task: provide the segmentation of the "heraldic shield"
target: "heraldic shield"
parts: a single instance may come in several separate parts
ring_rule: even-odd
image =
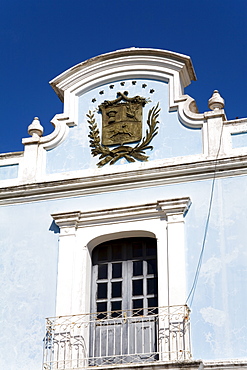
[[[146,103],[146,99],[138,96],[129,99],[125,93],[119,93],[119,97],[112,101],[106,101],[99,106],[99,109],[102,113],[102,144],[107,146],[116,145],[122,145],[125,143],[130,143],[140,141],[142,137],[142,108]]]
[[[100,138],[100,132],[97,125],[94,112],[89,111],[87,115],[89,127],[89,133],[91,152],[93,156],[99,156],[100,161],[96,164],[99,168],[108,163],[112,165],[122,158],[126,159],[128,162],[143,161],[148,161],[148,156],[144,154],[147,149],[153,149],[150,143],[154,137],[158,132],[158,127],[159,103],[148,111],[147,127],[146,134],[142,138],[142,125],[143,107],[150,101],[145,98],[138,96],[130,98],[127,96],[128,92],[118,92],[116,99],[111,101],[105,100],[98,108],[102,115],[101,141]],[[123,144],[138,142],[135,146],[128,146]],[[112,145],[114,148],[110,148]]]

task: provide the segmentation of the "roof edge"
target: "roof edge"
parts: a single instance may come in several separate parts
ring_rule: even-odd
[[[94,64],[112,59],[118,58],[126,56],[144,55],[153,56],[158,56],[168,58],[185,64],[190,78],[191,80],[196,81],[196,76],[192,62],[190,57],[186,55],[175,52],[165,50],[161,49],[145,48],[141,48],[131,47],[110,52],[99,55],[91,58],[79,63],[63,72],[49,82],[52,87],[61,100],[63,101],[63,94],[58,86],[59,83],[75,73],[79,70],[85,67],[85,68]]]

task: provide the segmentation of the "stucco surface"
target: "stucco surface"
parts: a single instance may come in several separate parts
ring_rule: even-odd
[[[210,196],[212,180],[184,184],[146,188],[139,190],[126,191],[66,199],[38,202],[2,207],[0,220],[1,232],[1,264],[0,268],[2,285],[1,304],[1,350],[0,364],[3,369],[8,364],[8,369],[15,370],[17,362],[19,370],[40,369],[42,360],[42,340],[44,336],[44,317],[53,316],[55,312],[56,282],[58,255],[58,231],[52,220],[51,213],[78,210],[92,210],[109,208],[115,206],[126,206],[159,199],[165,199],[188,196],[192,199],[192,205],[185,218],[186,230],[186,268],[188,293],[192,284],[202,243]],[[191,321],[193,354],[194,358],[215,359],[237,357],[242,358],[246,356],[246,293],[247,279],[246,266],[247,262],[245,226],[245,211],[247,204],[246,176],[216,180],[215,190],[204,256],[200,275],[192,306]]]
[[[177,157],[202,153],[202,138],[200,129],[192,129],[183,125],[179,120],[177,112],[169,112],[169,88],[168,83],[164,82],[144,79],[135,79],[131,80],[124,80],[112,82],[98,87],[87,92],[78,97],[78,125],[74,127],[70,127],[68,137],[60,146],[48,151],[47,156],[47,174],[84,169],[93,169],[99,161],[99,157],[92,157],[89,145],[89,129],[86,115],[90,111],[94,113],[97,125],[101,133],[101,115],[98,110],[98,106],[105,100],[115,100],[118,92],[128,91],[128,96],[131,97],[138,95],[150,100],[143,110],[143,138],[148,127],[147,125],[148,111],[159,103],[161,109],[158,120],[159,124],[158,135],[154,138],[150,144],[154,147],[154,150],[147,150],[146,154],[148,155],[150,161],[158,159]],[[126,160],[121,160],[116,164],[125,164]],[[134,80],[135,85],[131,84]]]
[[[64,96],[64,112],[53,117],[54,130],[50,135],[42,136],[41,130],[24,139],[24,154],[1,155],[0,177],[2,181],[0,217],[0,277],[1,281],[0,318],[1,335],[0,340],[0,368],[11,370],[40,370],[42,365],[42,351],[46,317],[55,315],[57,288],[64,287],[58,278],[60,269],[59,251],[66,249],[64,266],[73,266],[73,249],[80,248],[76,243],[81,239],[88,265],[76,260],[77,266],[90,266],[90,256],[87,248],[93,240],[84,240],[82,220],[76,236],[76,221],[73,231],[70,223],[65,227],[59,241],[59,230],[51,215],[66,213],[69,220],[78,211],[85,215],[92,211],[102,211],[111,208],[131,207],[154,203],[159,209],[159,200],[189,199],[192,203],[185,217],[185,246],[187,295],[192,287],[204,239],[207,218],[209,222],[201,268],[195,291],[188,301],[191,311],[192,355],[196,359],[211,360],[235,358],[246,358],[247,264],[246,240],[247,176],[246,172],[247,154],[246,134],[247,126],[246,120],[226,121],[223,98],[215,91],[210,101],[208,112],[198,113],[194,99],[184,94],[184,89],[195,76],[188,57],[173,58],[173,54],[153,50],[149,56],[148,50],[126,50],[81,63],[50,82],[60,97]],[[148,114],[151,108],[159,104],[158,133],[150,143],[154,149],[145,149],[145,155],[149,156],[149,162],[126,163],[123,157],[113,166],[107,165],[101,169],[96,166],[101,158],[92,156],[89,139],[88,112],[93,113],[101,136],[101,116],[98,107],[105,100],[115,100],[119,91],[131,97],[138,95],[148,100],[143,110],[143,138],[146,134]],[[160,232],[159,247],[168,249],[159,254],[165,261],[158,261],[159,266],[168,265],[170,254],[176,257],[176,245],[184,246],[183,232],[175,239],[177,244],[169,244],[169,222],[179,223],[177,218],[167,214],[161,217],[159,233],[164,224],[164,235]],[[61,281],[68,287],[75,275],[65,268]],[[169,280],[170,276],[180,279],[184,274],[177,274],[174,262],[172,266],[173,275],[163,273],[164,280]],[[76,240],[74,245],[62,243],[62,239],[66,233]],[[111,234],[121,231],[118,222],[111,220]],[[124,226],[133,228],[139,226],[134,215]],[[214,174],[216,177],[212,207],[210,203]],[[90,302],[89,285],[83,293]],[[102,220],[104,238],[108,227]],[[178,257],[178,266],[182,267],[182,253]],[[75,286],[77,294],[83,284]],[[168,291],[171,285],[163,283]],[[179,222],[183,225],[183,212]],[[170,245],[175,246],[172,254]],[[85,275],[90,269],[84,268]],[[17,179],[17,164],[19,168]],[[66,285],[66,279],[71,281]]]
[[[17,165],[12,165],[0,166],[0,180],[3,180],[17,178],[18,174],[18,165],[16,164]]]

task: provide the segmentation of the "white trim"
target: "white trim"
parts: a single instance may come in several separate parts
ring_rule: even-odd
[[[50,82],[51,85],[62,101],[64,100],[64,114],[53,117],[61,116],[67,125],[75,125],[78,119],[77,114],[77,102],[79,96],[96,87],[122,79],[137,79],[141,78],[169,82],[169,98],[170,110],[177,110],[182,122],[189,127],[196,128],[202,128],[204,124],[204,116],[190,109],[192,101],[195,105],[194,99],[184,94],[184,88],[190,84],[192,80],[196,80],[194,69],[190,57],[177,53],[156,49],[148,49],[130,48],[101,55],[79,64],[64,72]],[[40,139],[40,143],[45,142],[44,148],[47,149],[53,148],[60,144],[61,140],[55,138],[61,135],[54,133]],[[67,136],[67,131],[63,126],[62,131],[63,138]],[[24,144],[30,143],[32,139],[23,139]],[[57,130],[56,121],[54,119],[55,131]]]
[[[93,74],[94,72],[95,66],[102,64],[106,69],[110,63],[109,61],[119,60],[127,55],[130,60],[141,55],[142,57],[151,59],[157,57],[157,55],[161,59],[166,60],[169,66],[171,64],[171,60],[173,60],[174,66],[180,62],[180,64],[186,65],[187,75],[187,80],[185,74],[184,79],[189,84],[191,80],[196,80],[196,78],[193,66],[190,57],[182,54],[177,53],[164,50],[157,49],[137,48],[128,48],[104,54],[90,59],[84,62],[80,63],[64,72],[49,82],[60,98],[63,99],[63,91],[67,89],[78,81],[83,73],[87,74],[88,73]]]
[[[64,110],[65,114],[70,115],[75,111],[75,102],[77,97],[96,87],[121,79],[136,79],[143,78],[169,82],[169,98],[170,110],[178,110],[179,115],[184,124],[189,127],[196,128],[203,127],[204,121],[204,115],[191,110],[191,104],[195,100],[184,94],[184,88],[190,84],[192,80],[196,79],[192,63],[189,57],[184,55],[155,49],[126,49],[115,52],[102,55],[79,64],[63,73],[51,81],[50,83],[58,95],[64,102]]]
[[[233,176],[247,175],[247,155],[241,157],[239,156],[218,158],[216,163],[212,157],[205,161],[199,155],[196,161],[188,160],[186,163],[183,157],[183,163],[179,163],[181,159],[166,161],[150,162],[149,168],[141,168],[134,170],[125,171],[124,165],[122,172],[111,173],[107,168],[102,171],[98,170],[92,172],[92,176],[82,176],[82,173],[70,174],[69,178],[62,178],[58,180],[27,184],[22,185],[15,179],[8,183],[8,186],[1,188],[0,197],[0,205],[23,203],[46,200],[97,194],[113,191],[123,191],[133,189],[139,189],[143,187],[148,187],[161,186],[169,184],[176,184],[190,181],[201,181],[211,179],[216,175],[216,178],[225,178]]]
[[[121,207],[114,209],[99,210],[88,212],[79,212],[81,211],[60,213],[51,215],[58,226],[62,229],[72,228],[93,227],[96,225],[101,225],[124,222],[129,222],[130,218],[136,221],[154,218],[160,218],[164,217],[168,214],[182,213],[183,215],[187,211],[190,205],[190,201],[189,198],[180,198],[178,199],[166,200],[158,201],[155,203],[126,207]]]
[[[52,214],[53,219],[60,229],[59,247],[56,316],[90,312],[90,302],[89,302],[91,282],[91,253],[94,247],[103,241],[132,236],[154,236],[157,240],[159,288],[159,305],[173,305],[180,301],[180,305],[184,303],[186,293],[185,285],[184,238],[183,234],[184,224],[183,218],[189,208],[191,203],[188,197],[183,198],[163,200],[152,203],[87,212],[76,211]],[[179,253],[180,258],[176,257]]]
[[[124,171],[128,172],[127,176],[130,180],[130,189],[135,182],[136,187],[143,186],[143,182],[137,183],[135,177],[135,171],[141,171],[141,175],[145,178],[145,184],[148,184],[153,175],[152,172],[156,170],[164,175],[163,179],[159,178],[162,184],[175,182],[201,180],[212,176],[209,162],[214,160],[219,150],[219,144],[221,144],[220,157],[217,167],[224,172],[223,176],[239,175],[246,173],[246,163],[247,147],[241,148],[232,148],[231,134],[247,132],[247,120],[243,119],[231,121],[226,121],[224,110],[220,109],[202,113],[197,112],[195,101],[189,96],[184,94],[184,89],[191,81],[196,79],[191,60],[188,56],[163,50],[131,48],[102,55],[79,64],[66,71],[50,82],[57,94],[64,100],[64,113],[55,115],[51,122],[55,128],[51,134],[36,139],[32,137],[23,139],[25,149],[23,158],[17,155],[16,160],[20,163],[19,178],[1,182],[4,187],[25,184],[27,193],[26,199],[18,195],[23,192],[21,187],[16,193],[17,202],[56,198],[57,194],[51,195],[49,181],[55,181],[55,193],[60,192],[62,187],[60,181],[65,180],[65,188],[74,186],[66,183],[69,178],[76,183],[78,178],[84,178],[86,183],[86,193],[84,185],[82,194],[92,194],[96,191],[93,185],[105,175],[109,173],[113,181],[107,190],[122,189],[118,182]],[[117,165],[101,168],[73,171],[65,173],[46,174],[46,151],[61,144],[68,134],[69,127],[77,125],[78,103],[78,96],[97,86],[120,79],[139,78],[157,79],[169,83],[169,102],[171,111],[177,110],[180,119],[184,125],[194,128],[201,128],[203,140],[203,154],[146,162],[140,162],[121,166]],[[170,165],[173,170],[176,165],[175,171],[169,180],[166,171]],[[229,159],[234,167],[225,166],[227,154],[234,158]],[[190,165],[195,166],[194,161],[198,161],[203,170],[200,174],[199,167],[192,169]],[[37,182],[36,190],[39,194],[33,197],[31,188]],[[2,197],[6,198],[16,190],[11,188],[9,195],[4,189]],[[8,157],[1,155],[0,161],[4,164]],[[62,190],[61,197],[68,196],[67,190]],[[12,200],[2,200],[3,204]],[[76,190],[72,195],[79,194]]]

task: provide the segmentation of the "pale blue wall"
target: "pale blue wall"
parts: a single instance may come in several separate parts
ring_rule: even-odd
[[[186,236],[187,241],[186,258],[186,266],[188,281],[188,292],[191,286],[201,248],[207,214],[212,181],[208,180],[183,184],[162,186],[111,193],[107,193],[69,199],[46,201],[1,207],[0,218],[1,237],[0,244],[1,304],[0,368],[11,370],[40,370],[42,361],[42,341],[44,334],[45,317],[55,315],[55,305],[58,243],[57,229],[52,227],[51,213],[79,210],[84,211],[137,204],[144,202],[154,202],[158,199],[165,199],[189,196],[192,201],[192,205],[186,217]],[[246,341],[247,283],[246,220],[247,197],[246,176],[240,177],[216,180],[214,200],[201,272],[192,307],[192,338],[194,358],[212,359],[241,358],[247,355]]]
[[[15,370],[41,370],[43,338],[45,333],[45,317],[55,316],[55,306],[58,260],[58,229],[52,221],[51,214],[78,210],[86,211],[153,202],[163,199],[190,197],[193,203],[186,216],[186,259],[187,289],[188,294],[193,282],[201,249],[209,207],[210,196],[212,188],[212,180],[206,180],[118,192],[98,194],[87,196],[6,206],[0,207],[0,279],[1,283],[0,314],[0,369]],[[213,203],[203,259],[197,286],[192,304],[191,323],[193,354],[194,358],[207,360],[237,358],[246,358],[247,354],[246,342],[247,282],[246,221],[247,198],[246,175],[216,180]],[[114,100],[118,92],[128,91],[129,98],[138,95],[150,100],[143,110],[143,136],[147,128],[147,118],[149,110],[159,102],[161,109],[159,117],[159,133],[151,142],[155,150],[146,152],[150,161],[202,153],[202,137],[201,130],[188,128],[179,121],[177,112],[169,112],[169,84],[165,82],[141,79],[112,82],[78,95],[78,119],[77,126],[69,128],[68,136],[59,146],[47,152],[47,165],[46,172],[50,174],[96,168],[99,158],[92,157],[88,139],[89,129],[86,115],[90,109],[94,113],[99,129],[101,129],[101,117],[97,107],[105,100]],[[0,180],[9,179],[17,177],[18,165],[0,166]],[[247,146],[247,134],[232,135],[233,148]]]
[[[83,169],[94,168],[99,161],[99,157],[92,157],[88,136],[89,132],[87,119],[86,115],[90,110],[94,112],[98,127],[101,128],[101,114],[97,112],[99,104],[106,100],[115,100],[117,92],[129,91],[129,97],[133,97],[137,95],[150,99],[150,103],[146,104],[143,114],[143,137],[147,128],[147,122],[148,111],[159,102],[160,107],[162,107],[158,120],[160,122],[158,134],[151,143],[154,147],[154,151],[148,150],[147,153],[150,161],[159,159],[198,154],[202,153],[202,138],[200,129],[192,129],[184,126],[178,119],[177,112],[169,112],[168,104],[169,100],[168,92],[169,88],[168,83],[158,81],[137,79],[135,85],[132,84],[132,80],[119,81],[98,87],[80,96],[79,100],[78,115],[79,119],[78,126],[70,128],[68,137],[61,145],[47,152],[47,173],[52,173],[77,170]],[[122,87],[121,82],[126,83]],[[150,93],[153,88],[154,92]],[[111,90],[110,86],[114,86]],[[104,94],[100,94],[103,90]],[[93,99],[97,100],[94,103]]]
[[[18,174],[18,170],[19,166],[18,164],[14,164],[10,165],[0,166],[0,180],[3,180],[17,178]]]
[[[232,147],[235,148],[247,147],[247,132],[243,133],[241,133],[233,134],[231,135],[232,141]]]
[[[246,344],[247,340],[246,328],[247,322],[247,302],[246,298],[247,287],[246,216],[247,201],[246,176],[217,180],[209,227],[201,271],[192,307],[192,325],[193,353],[196,358],[210,359],[233,358],[246,358],[247,354]],[[200,187],[199,194],[193,194],[193,204],[188,214],[189,225],[187,234],[188,240],[187,268],[189,279],[189,286],[191,286],[195,271],[195,263],[198,259],[198,255],[201,248],[206,219],[207,204],[209,200],[209,191],[205,192],[205,182]]]
[[[0,346],[0,368],[12,370],[19,369],[41,370],[42,346],[42,340],[44,333],[44,318],[54,314],[57,266],[57,235],[49,230],[52,219],[49,215],[49,209],[45,203],[36,203],[23,205],[0,207],[0,273],[1,289],[0,312],[1,327]]]

